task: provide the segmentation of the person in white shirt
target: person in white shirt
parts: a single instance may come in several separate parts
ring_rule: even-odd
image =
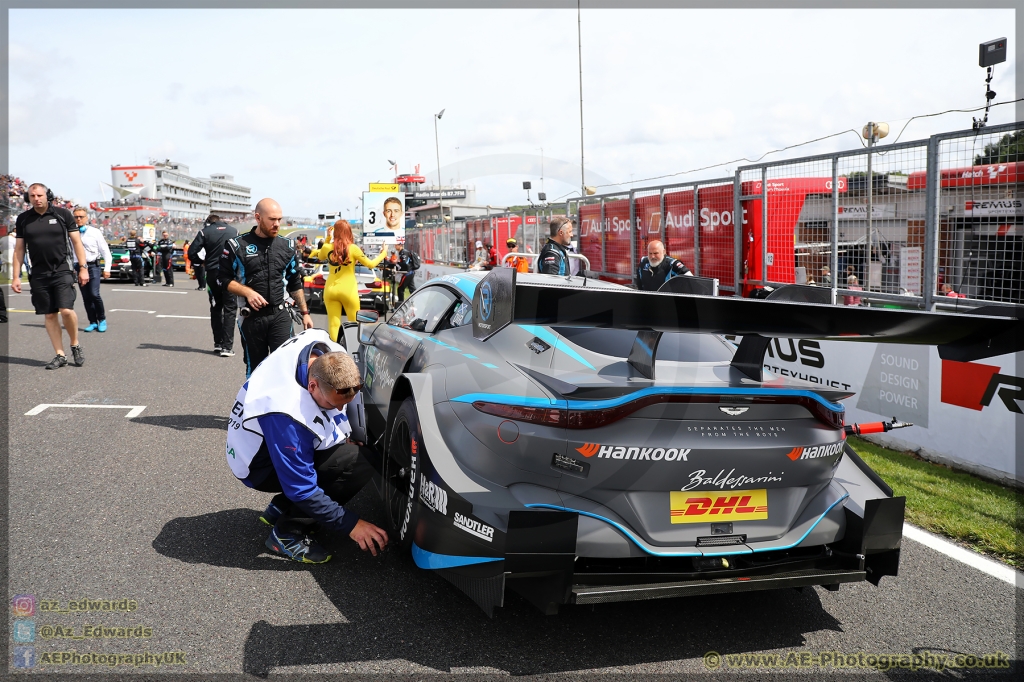
[[[86,264],[89,274],[89,281],[84,285],[79,285],[90,324],[83,330],[87,332],[98,331],[104,333],[107,329],[104,306],[100,293],[101,271],[104,278],[110,278],[111,254],[105,238],[101,230],[88,224],[88,213],[83,207],[76,207],[73,212],[74,218],[81,234],[81,240],[85,252]]]

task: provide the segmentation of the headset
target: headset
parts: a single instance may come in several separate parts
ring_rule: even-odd
[[[34,185],[42,185],[46,190],[46,198],[48,203],[53,202],[55,198],[53,192],[46,186],[41,183],[31,183]],[[27,190],[23,195],[24,203],[30,203],[29,194]]]

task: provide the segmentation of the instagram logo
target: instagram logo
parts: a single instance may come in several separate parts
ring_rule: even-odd
[[[11,603],[13,615],[21,617],[31,616],[35,615],[36,603],[35,595],[27,594],[13,596]]]

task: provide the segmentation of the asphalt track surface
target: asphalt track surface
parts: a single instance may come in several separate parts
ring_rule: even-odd
[[[599,673],[642,679],[661,674],[676,678],[707,674],[705,654],[824,652],[909,655],[919,653],[1007,654],[1019,660],[1017,592],[1012,586],[905,539],[900,575],[874,587],[864,582],[832,593],[820,588],[564,608],[557,616],[545,617],[513,593],[492,620],[452,586],[391,549],[376,558],[360,551],[351,540],[326,532],[321,539],[335,557],[327,565],[307,567],[271,556],[263,546],[268,530],[257,519],[270,496],[247,489],[230,474],[223,452],[226,416],[245,373],[240,351],[233,359],[213,356],[207,296],[179,273],[177,289],[103,284],[110,328],[106,334],[82,334],[86,365],[45,372],[42,366],[53,356],[39,316],[14,311],[32,308],[27,295],[9,297],[10,324],[0,326],[0,341],[9,341],[9,594],[36,596],[36,670],[93,674],[228,673],[262,676],[335,673],[468,679],[482,675],[608,677]],[[137,654],[184,651],[185,664],[108,667],[38,664],[43,653],[72,651]],[[44,625],[70,627],[79,636],[86,625],[153,628],[150,638],[43,639],[38,635]],[[137,602],[132,612],[42,613],[43,599],[65,607],[82,598]],[[870,678],[959,679],[990,677],[988,670],[870,672]],[[53,403],[146,406],[139,416],[126,419],[127,409],[52,408],[25,417],[36,405]],[[380,504],[369,485],[350,505],[368,520],[382,523]],[[863,676],[860,668],[810,667],[802,679]],[[745,678],[792,676],[799,668],[746,670]],[[87,322],[78,296],[80,328]]]

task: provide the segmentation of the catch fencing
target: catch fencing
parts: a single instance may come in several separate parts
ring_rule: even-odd
[[[730,177],[651,187],[568,200],[563,213],[550,208],[460,218],[446,225],[411,229],[408,238],[426,260],[459,267],[473,263],[476,240],[495,245],[502,258],[507,237],[516,237],[522,251],[538,253],[547,237],[547,223],[557,214],[575,218],[578,247],[598,277],[629,284],[651,240],[662,240],[668,254],[683,261],[696,275],[718,278],[722,294],[750,296],[755,290],[793,283],[830,287],[833,301],[852,303],[858,299],[927,309],[1024,302],[1024,207],[1024,122],[982,128],[944,133],[925,139],[742,166]]]

